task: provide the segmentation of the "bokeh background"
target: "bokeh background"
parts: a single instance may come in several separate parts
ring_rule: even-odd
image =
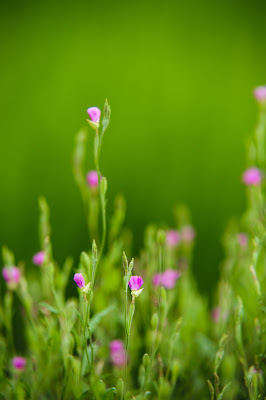
[[[240,216],[245,207],[244,189],[241,182],[241,174],[245,166],[245,138],[251,133],[256,120],[257,108],[252,96],[253,87],[266,83],[266,3],[262,1],[231,1],[216,2],[205,0],[192,2],[174,1],[79,1],[73,2],[29,1],[2,2],[0,17],[1,56],[0,69],[0,181],[1,185],[0,206],[0,244],[6,244],[15,251],[18,260],[23,259],[30,265],[33,252],[39,251],[38,238],[38,195],[45,195],[51,208],[52,235],[55,258],[61,263],[68,254],[73,254],[77,261],[80,251],[88,247],[87,233],[80,196],[73,179],[71,162],[74,136],[80,127],[86,126],[86,109],[90,106],[102,107],[107,96],[112,108],[111,124],[104,140],[101,165],[109,183],[109,211],[116,192],[123,192],[127,200],[127,214],[126,225],[134,231],[134,251],[137,255],[143,239],[144,226],[149,222],[173,223],[172,210],[177,201],[186,202],[190,208],[197,233],[194,268],[201,290],[211,294],[211,287],[217,278],[222,255],[221,236],[230,216]],[[87,164],[92,167],[92,150]]]

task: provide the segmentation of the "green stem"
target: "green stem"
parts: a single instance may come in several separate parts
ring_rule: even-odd
[[[103,252],[106,240],[106,207],[104,195],[102,191],[101,182],[101,176],[99,164],[100,153],[103,134],[102,134],[100,138],[99,137],[98,129],[96,129],[94,149],[94,153],[96,170],[98,175],[98,182],[100,198],[101,213],[102,221],[102,237],[100,249],[99,254],[97,260],[96,269],[95,276],[97,272],[97,271]]]
[[[10,347],[12,352],[14,352],[14,341],[13,337],[12,318],[12,313],[13,297],[13,293],[12,291],[8,289],[6,292],[4,301],[5,307],[5,315],[6,313],[5,323],[7,332],[7,336]]]
[[[260,111],[258,123],[255,130],[255,134],[257,151],[257,157],[258,163],[260,168],[264,168],[266,159],[265,152],[265,139],[266,119],[266,110],[262,107]]]
[[[163,326],[160,324],[161,318],[160,306],[161,300],[161,282],[158,288],[158,301],[157,305],[158,323],[155,331],[154,334],[151,347],[151,356],[149,365],[147,373],[147,378],[144,387],[144,394],[147,389],[149,389],[147,387],[149,384],[151,378],[151,374],[152,368],[154,361],[156,352],[158,347],[158,342],[156,346],[156,342],[158,334],[158,329],[159,325]],[[164,246],[161,244],[159,244],[159,272],[161,275],[163,270],[164,254]]]
[[[82,351],[81,358],[80,375],[80,379],[81,377],[82,371],[82,367],[84,351],[85,351],[88,364],[89,367],[90,365],[90,363],[87,350],[87,344],[86,331],[88,319],[89,313],[89,303],[87,299],[85,299],[86,303],[86,307],[85,318],[83,313],[83,330],[84,330]],[[92,348],[92,345],[91,346]],[[92,368],[92,365],[91,366]]]

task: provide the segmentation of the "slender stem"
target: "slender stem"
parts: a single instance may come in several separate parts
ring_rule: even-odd
[[[158,323],[155,331],[154,334],[151,347],[151,356],[149,366],[148,365],[147,378],[144,386],[144,392],[146,391],[151,377],[151,373],[154,360],[158,345],[158,343],[156,347],[156,343],[158,332],[158,328],[161,321],[160,302],[161,304],[161,282],[158,288],[158,301],[157,305]],[[164,251],[164,246],[161,244],[159,244],[159,273],[161,274],[163,270],[164,254],[163,249]]]
[[[100,249],[97,260],[95,275],[96,275],[97,271],[103,252],[106,240],[106,207],[104,195],[102,191],[102,188],[100,183],[101,179],[101,176],[99,164],[100,153],[102,140],[102,134],[100,138],[99,137],[98,129],[96,129],[96,135],[95,140],[97,144],[94,149],[95,163],[96,169],[98,176],[98,180],[100,199],[101,212],[102,220],[102,237]]]
[[[126,333],[125,344],[125,350],[126,356],[125,360],[124,379],[123,391],[122,395],[122,399],[124,399],[125,388],[127,383],[127,373],[128,355],[128,346],[129,342],[128,325],[128,285],[126,285],[125,290],[125,329]]]
[[[81,358],[80,375],[81,378],[82,371],[83,355],[85,350],[88,366],[90,366],[90,363],[87,350],[87,346],[86,331],[88,319],[89,313],[89,303],[86,297],[84,300],[85,302],[86,300],[86,306],[85,319],[83,313],[83,331],[84,329],[83,342]],[[84,304],[83,305],[84,307]],[[92,348],[92,345],[91,346]],[[91,366],[92,368],[92,365]]]
[[[6,317],[5,321],[7,332],[7,336],[10,346],[12,352],[14,352],[14,340],[13,336],[12,317],[12,313],[13,297],[13,293],[12,291],[8,289],[6,292],[4,302],[5,303]]]

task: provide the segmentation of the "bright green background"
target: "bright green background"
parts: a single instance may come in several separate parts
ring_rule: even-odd
[[[120,191],[125,194],[128,204],[126,225],[134,230],[136,254],[142,241],[144,227],[149,221],[172,223],[172,209],[176,201],[184,201],[190,206],[197,231],[197,242],[194,269],[202,288],[208,290],[218,275],[218,267],[222,255],[220,239],[230,215],[240,215],[244,208],[244,191],[240,178],[245,165],[244,139],[252,131],[256,118],[256,106],[252,96],[252,87],[266,83],[266,2],[257,1],[133,2],[38,2],[32,1],[3,4],[0,18],[1,52],[0,75],[1,100],[0,171],[1,192],[0,201],[0,244],[5,243],[15,251],[18,258],[30,262],[33,253],[39,249],[37,235],[37,196],[44,194],[50,204],[55,258],[61,261],[69,254],[77,256],[87,245],[86,229],[80,197],[72,177],[71,162],[74,135],[81,126],[85,126],[86,110],[89,106],[102,106],[107,96],[112,108],[112,120],[103,145],[102,168],[109,181],[109,208],[116,192]]]

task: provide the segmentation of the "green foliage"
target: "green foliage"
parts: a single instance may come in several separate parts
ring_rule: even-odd
[[[44,198],[40,198],[40,247],[44,254],[43,262],[32,275],[22,263],[18,265],[21,275],[17,282],[7,279],[6,289],[1,296],[0,313],[0,392],[3,399],[90,399],[94,400],[155,399],[203,399],[222,400],[259,399],[266,395],[263,377],[266,372],[266,308],[265,183],[248,187],[248,209],[241,221],[231,223],[224,237],[225,257],[214,300],[215,308],[211,310],[205,298],[198,292],[191,269],[194,239],[185,237],[186,230],[191,230],[190,214],[183,204],[175,209],[176,228],[179,232],[178,241],[174,246],[167,238],[166,227],[148,226],[144,236],[144,246],[140,256],[129,262],[125,250],[131,253],[131,246],[123,224],[125,216],[125,201],[120,195],[116,198],[109,230],[107,230],[106,211],[107,179],[100,173],[100,152],[104,133],[109,123],[110,107],[106,101],[101,126],[95,125],[94,157],[99,183],[97,189],[87,186],[83,166],[86,155],[86,136],[84,132],[78,134],[74,159],[74,173],[81,192],[91,241],[81,254],[79,264],[74,267],[74,271],[83,275],[86,284],[77,286],[78,296],[71,297],[67,289],[74,262],[69,257],[61,268],[53,258],[48,204]],[[257,160],[260,168],[266,169],[264,152],[257,150],[264,141],[261,119],[252,146],[253,163]],[[3,247],[3,261],[9,272],[15,264],[15,257],[8,247]],[[130,290],[128,284],[133,274],[144,278],[143,290]],[[26,360],[26,366],[20,370],[11,365],[12,357],[22,353]],[[115,345],[122,346],[122,358],[114,358],[110,345],[115,339]],[[237,239],[240,232],[245,232],[250,237],[244,245]],[[265,109],[260,110],[264,121]]]

